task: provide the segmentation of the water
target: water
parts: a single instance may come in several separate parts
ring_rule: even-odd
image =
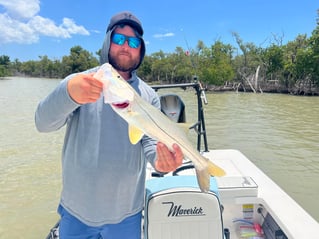
[[[319,97],[299,97],[287,95],[263,94],[248,94],[224,93],[222,94],[207,94],[209,104],[205,107],[206,125],[208,136],[209,148],[214,149],[220,148],[225,149],[230,148],[239,149],[285,190],[311,214],[319,222],[319,208],[317,204],[319,196]],[[17,238],[30,239],[45,238],[50,229],[58,219],[56,212],[61,188],[61,172],[60,161],[64,130],[46,134],[37,132],[34,125],[34,112],[39,101],[55,88],[60,80],[36,79],[25,79],[13,78],[9,80],[0,80],[0,197],[0,238]],[[196,114],[195,110],[194,92],[186,91],[180,94],[188,107],[186,112],[188,121],[195,121]]]
[[[0,238],[23,238],[27,239],[36,238],[45,238],[45,236],[58,217],[55,212],[59,199],[61,177],[60,158],[63,136],[63,131],[47,134],[41,134],[36,131],[34,124],[34,113],[39,100],[49,93],[58,83],[58,80],[30,79],[15,79],[11,80],[0,80],[0,136]]]

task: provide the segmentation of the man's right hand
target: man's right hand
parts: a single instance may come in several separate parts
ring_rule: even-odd
[[[97,101],[100,97],[101,93],[103,89],[103,83],[93,77],[94,73],[90,74],[78,74],[68,81],[67,88],[67,90],[70,96],[76,103],[81,104],[91,103]]]

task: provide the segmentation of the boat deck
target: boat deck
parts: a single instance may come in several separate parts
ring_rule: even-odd
[[[273,233],[283,231],[285,235],[279,238],[287,238],[304,239],[313,238],[319,230],[319,224],[299,205],[275,183],[240,152],[236,150],[212,150],[203,154],[226,171],[226,176],[222,177],[216,177],[220,199],[223,209],[223,225],[230,233],[230,238],[233,239],[241,238],[240,223],[234,222],[237,219],[246,219],[264,227],[265,233]],[[179,175],[195,175],[195,169],[189,169],[179,173]]]
[[[300,239],[313,238],[319,231],[319,223],[311,217],[305,210],[266,175],[240,152],[236,150],[213,150],[205,154],[206,157],[212,159],[219,166],[227,170],[227,175],[223,178],[218,178],[217,181],[220,188],[221,202],[226,205],[243,205],[251,203],[251,204],[255,205],[254,212],[254,220],[261,224],[266,214],[259,214],[260,210],[269,213],[289,239],[292,238]],[[233,177],[242,177],[253,181],[244,181],[242,190],[239,190],[230,186],[223,187],[225,181]],[[229,217],[233,217],[233,212],[227,210],[227,206],[225,206],[225,213],[224,215],[225,227],[230,227],[232,235],[236,234],[236,229],[231,223]],[[245,192],[238,194],[238,191]],[[228,192],[231,191],[231,196]]]
[[[214,161],[214,163],[223,168],[226,172],[226,176],[217,178],[216,179],[220,203],[223,209],[222,214],[222,220],[223,228],[229,232],[228,237],[220,239],[255,239],[259,238],[302,239],[316,238],[316,234],[319,230],[319,224],[301,207],[276,184],[259,169],[241,153],[236,150],[213,150],[204,154],[204,156]],[[243,219],[254,222],[256,225],[260,225],[264,232],[264,237],[258,237],[248,236],[246,228],[243,231],[244,225],[239,219]],[[179,175],[195,175],[195,169],[189,169],[179,172]],[[153,168],[148,164],[147,173],[147,179],[152,178]],[[201,238],[208,238],[189,235],[184,235],[178,238],[188,239]],[[58,233],[54,236],[49,234],[47,238],[58,238]],[[50,231],[54,234],[57,233],[56,226]],[[148,239],[164,238],[168,237],[154,237]],[[175,225],[173,230],[176,232]]]

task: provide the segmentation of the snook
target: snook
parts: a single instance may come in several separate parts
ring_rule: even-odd
[[[209,191],[210,187],[210,176],[222,176],[225,174],[224,170],[214,164],[209,160],[205,158],[196,150],[188,139],[185,131],[179,127],[177,123],[173,122],[158,109],[147,102],[139,96],[136,92],[118,73],[110,64],[107,63],[102,66],[94,76],[97,79],[103,82],[104,102],[110,104],[114,111],[122,117],[129,124],[129,137],[132,144],[136,144],[142,138],[144,134],[166,144],[169,148],[175,143],[180,146],[185,157],[192,161],[195,167],[198,183],[201,190],[205,192]]]

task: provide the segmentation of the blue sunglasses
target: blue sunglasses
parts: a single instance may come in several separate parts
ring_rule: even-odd
[[[123,35],[124,34],[114,33],[111,39],[112,43],[114,43],[118,45],[122,45],[127,41],[129,46],[132,48],[137,48],[139,47],[141,43],[141,39],[137,37],[134,37]]]

